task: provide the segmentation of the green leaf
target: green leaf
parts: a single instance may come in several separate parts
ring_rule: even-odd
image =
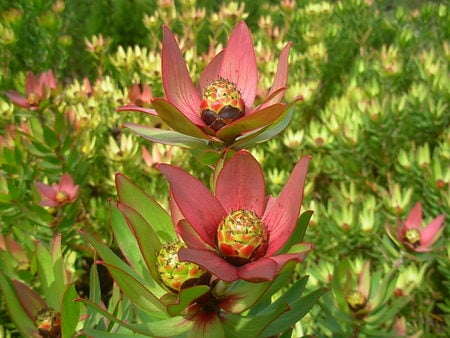
[[[238,138],[234,144],[234,149],[247,149],[252,147],[258,144],[266,141],[272,138],[278,134],[282,131],[288,126],[291,121],[295,111],[295,107],[289,106],[282,115],[267,128],[265,128],[262,132],[255,135],[249,134],[244,135]]]
[[[290,309],[270,324],[270,326],[263,332],[263,336],[271,336],[276,335],[283,332],[287,330],[296,323],[308,313],[312,307],[318,300],[328,289],[321,288],[307,295],[296,300],[289,301],[289,305]]]
[[[295,228],[294,231],[288,240],[285,244],[277,253],[278,254],[286,253],[290,250],[293,245],[303,241],[303,239],[311,218],[313,214],[313,210],[308,210],[304,212],[303,212],[298,220]]]
[[[61,311],[62,334],[62,338],[69,338],[73,337],[78,323],[79,322],[81,309],[80,308],[80,303],[74,302],[74,301],[78,296],[74,284],[71,284],[66,290],[62,300]]]
[[[8,312],[17,329],[22,335],[24,337],[33,337],[36,331],[36,327],[32,319],[28,315],[22,307],[9,280],[8,280],[0,270],[0,288],[1,288]]]
[[[161,311],[165,312],[165,307],[155,295],[144,286],[149,284],[149,281],[144,280],[129,266],[117,256],[107,247],[99,242],[89,233],[81,231],[82,235],[85,236],[97,251],[114,279],[120,287],[123,292],[133,301],[139,306],[151,312]]]
[[[41,286],[42,291],[49,306],[59,312],[63,295],[65,291],[65,284],[64,279],[60,274],[56,275],[55,272],[59,272],[60,270],[57,266],[62,263],[62,260],[58,261],[55,263],[52,255],[40,240],[36,245],[36,253],[37,271]]]
[[[265,293],[272,283],[273,282],[252,283],[244,281],[236,281],[226,290],[223,296],[227,301],[227,305],[225,310],[232,313],[240,313],[248,309],[254,305],[262,296]]]
[[[211,138],[192,122],[183,114],[166,100],[161,98],[156,98],[152,100],[153,108],[158,112],[159,117],[169,126],[176,131],[196,138],[208,140]]]
[[[160,129],[131,123],[127,123],[123,125],[140,136],[150,141],[164,144],[178,146],[183,148],[196,149],[210,149],[210,141],[204,139],[198,138],[192,136],[186,135],[176,131]]]
[[[189,320],[179,316],[161,320],[155,317],[155,321],[148,322],[141,324],[131,324],[120,320],[99,305],[87,299],[78,299],[78,300],[102,315],[111,321],[134,332],[146,335],[152,337],[171,337],[178,336],[189,330],[192,324]],[[84,329],[83,332],[89,333],[90,329]]]
[[[262,128],[273,123],[278,117],[282,115],[285,110],[285,105],[278,103],[262,109],[258,111],[244,117],[233,122],[221,129],[217,133],[217,137],[223,140],[231,141],[238,136],[243,133],[253,130],[257,129]]]
[[[219,338],[224,338],[226,337],[223,325],[221,320],[216,313],[203,313],[205,314],[197,315],[195,318],[192,326],[187,337],[190,338],[210,337]]]
[[[171,242],[175,240],[176,236],[170,215],[151,197],[131,182],[128,178],[121,174],[117,174],[115,179],[117,191],[120,203],[126,205],[139,213],[152,228],[156,232],[157,236],[165,242]]]
[[[205,285],[196,286],[184,289],[179,293],[178,298],[178,302],[175,304],[170,304],[167,306],[167,310],[170,315],[174,316],[178,315],[183,312],[190,303],[194,300],[209,292],[210,287]]]
[[[122,253],[125,257],[130,265],[136,270],[144,277],[150,277],[150,273],[149,275],[146,264],[142,256],[140,251],[135,249],[139,246],[136,238],[127,223],[124,216],[118,209],[114,201],[109,201],[110,208],[111,224],[116,241],[117,242]]]
[[[131,275],[117,267],[106,263],[102,263],[107,267],[113,278],[119,286],[123,293],[129,298],[131,302],[140,307],[144,310],[151,313],[155,313],[166,312],[166,309],[164,305],[145,285],[145,284],[135,278]]]
[[[249,316],[245,317],[234,314],[226,314],[223,323],[226,335],[226,337],[235,337],[256,338],[261,337],[261,333],[274,321],[285,312],[289,310],[289,306],[285,303],[279,303],[270,308],[270,312],[266,310],[254,316]]]
[[[156,253],[160,250],[162,245],[156,233],[140,214],[133,209],[125,205],[119,203],[118,208],[123,214],[127,220],[128,225],[131,227],[139,246],[138,246],[154,281],[160,280],[159,273],[157,272],[156,263],[157,258]],[[158,284],[151,285],[155,288]]]
[[[59,145],[59,140],[57,136],[54,131],[47,127],[44,127],[43,132],[43,136],[47,146],[52,149],[54,149],[58,147]]]

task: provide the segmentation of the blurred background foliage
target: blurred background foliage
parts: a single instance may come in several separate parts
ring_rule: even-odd
[[[165,161],[181,166],[206,180],[211,172],[187,151],[145,142],[121,127],[123,123],[162,124],[156,118],[129,113],[116,113],[115,108],[130,102],[129,89],[133,84],[150,85],[154,96],[162,96],[160,66],[161,24],[167,24],[177,34],[191,73],[195,79],[237,22],[245,20],[252,31],[260,74],[259,98],[263,97],[271,83],[279,51],[287,41],[292,41],[287,101],[301,94],[305,99],[298,105],[291,125],[275,139],[251,151],[263,166],[268,181],[267,192],[279,193],[294,163],[304,154],[313,154],[303,210],[314,209],[314,216],[305,238],[317,247],[298,273],[311,275],[311,288],[322,284],[332,289],[296,328],[296,333],[338,337],[361,336],[396,336],[395,329],[404,319],[405,335],[421,334],[426,337],[450,335],[450,308],[449,229],[447,225],[431,253],[410,253],[387,236],[386,227],[400,225],[416,202],[422,203],[426,225],[439,214],[450,215],[450,83],[449,76],[450,46],[450,6],[442,1],[249,1],[235,2],[196,0],[181,1],[107,0],[89,1],[7,0],[0,3],[0,91],[15,90],[24,94],[27,71],[38,74],[51,69],[59,85],[35,112],[15,106],[4,95],[0,96],[0,218],[2,235],[14,237],[29,257],[34,257],[33,244],[37,239],[48,244],[55,233],[63,233],[64,254],[76,255],[72,268],[79,279],[80,294],[88,265],[92,263],[92,252],[78,234],[76,229],[85,228],[97,234],[114,248],[109,228],[108,199],[115,199],[114,172],[121,172],[163,204],[167,206],[167,184],[152,166],[154,162]],[[355,281],[365,261],[370,261],[378,279],[396,273],[393,296],[385,299],[384,309],[395,308],[398,298],[406,299],[410,306],[402,306],[386,317],[354,318],[336,302],[339,287],[330,283],[339,274],[341,261],[345,261]],[[63,172],[69,172],[80,187],[78,201],[58,210],[40,206],[35,182],[56,183]],[[20,279],[39,290],[32,264],[19,271]],[[15,333],[2,302],[0,317],[4,332]],[[12,278],[19,278],[13,267],[8,270]]]

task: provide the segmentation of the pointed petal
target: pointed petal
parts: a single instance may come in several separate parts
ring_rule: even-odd
[[[270,258],[262,257],[257,260],[249,263],[248,263],[237,268],[237,272],[240,278],[247,281],[253,282],[257,282],[268,281],[273,280],[278,270],[278,265],[275,261]]]
[[[11,91],[6,92],[5,94],[11,102],[21,107],[26,108],[30,108],[30,105],[27,98],[19,93],[11,90]]]
[[[173,34],[167,26],[163,26],[162,68],[162,78],[164,90],[168,101],[177,107],[187,117],[195,124],[199,124],[200,116],[199,108],[200,106],[200,98],[190,76],[184,59]]]
[[[247,25],[242,21],[235,27],[230,36],[224,53],[223,60],[220,70],[219,75],[224,78],[236,84],[237,88],[241,93],[247,109],[253,105],[256,94],[258,79],[258,75],[255,52],[253,46],[253,42]]]
[[[182,238],[187,247],[194,249],[207,250],[212,250],[212,248],[206,244],[190,225],[186,220],[180,220],[176,226],[176,231],[178,235]]]
[[[164,99],[160,98],[156,98],[151,101],[153,105],[161,119],[169,126],[173,129],[187,135],[199,138],[205,139],[209,139],[209,136],[200,129],[199,126],[205,126],[204,122],[198,116],[198,121],[190,118],[185,115],[174,105],[170,102]]]
[[[369,295],[371,283],[370,262],[371,261],[366,261],[359,276],[358,287],[358,291],[362,293],[365,297],[367,299],[369,299]]]
[[[265,102],[261,107],[262,108],[273,104],[278,103],[282,100],[284,94],[284,90],[279,89],[285,88],[287,84],[288,72],[288,62],[289,54],[291,43],[288,43],[283,49],[280,54],[279,61],[276,74],[272,86],[268,95],[269,97],[273,95],[271,99]]]
[[[68,173],[64,173],[61,178],[59,184],[60,190],[65,192],[70,196],[70,200],[74,198],[78,191],[79,186],[74,184],[73,178]]]
[[[215,246],[216,233],[218,225],[227,214],[220,203],[209,190],[201,182],[191,175],[179,168],[165,164],[160,164],[158,167],[168,181],[170,185],[174,199],[185,218],[204,241],[211,246]]]
[[[261,217],[263,213],[265,201],[265,185],[264,176],[261,167],[254,157],[249,153],[245,151],[237,152],[229,161],[227,161],[218,176],[216,188],[216,196],[227,212],[243,209],[255,211],[256,214]]]
[[[26,86],[26,91],[27,95],[28,95],[32,93],[36,93],[40,95],[42,93],[38,93],[38,80],[35,75],[31,72],[28,72],[27,74],[25,88]]]
[[[311,156],[305,156],[297,163],[286,184],[277,199],[271,200],[267,207],[263,217],[264,224],[268,227],[270,241],[266,253],[269,257],[284,245],[291,235],[295,227],[298,218],[303,197],[305,181],[309,163]]]
[[[219,130],[216,135],[219,138],[223,140],[232,140],[241,134],[249,131],[270,125],[273,122],[282,115],[285,110],[285,105],[280,103],[279,103],[254,112],[254,113],[245,116],[233,122]]]
[[[204,89],[211,83],[218,79],[219,75],[219,70],[221,65],[223,61],[224,51],[221,51],[212,59],[204,69],[201,74],[199,80],[199,86],[202,93],[203,93]]]
[[[54,187],[40,182],[39,182],[35,184],[41,196],[47,199],[51,200],[55,200],[57,191],[56,191]]]
[[[115,110],[119,112],[126,111],[134,111],[141,112],[154,116],[158,116],[156,110],[142,107],[129,104],[131,105],[125,105],[120,107]]]
[[[406,229],[412,229],[410,228],[420,229],[420,226],[423,218],[422,214],[422,210],[420,202],[419,202],[417,203],[416,203],[412,210],[410,212],[405,222],[405,225]]]
[[[422,230],[421,235],[421,246],[431,246],[438,238],[440,233],[440,229],[443,224],[444,219],[444,215],[440,215],[433,220]]]
[[[238,279],[239,277],[236,270],[236,267],[226,261],[219,255],[215,252],[210,250],[205,250],[186,248],[181,248],[178,254],[180,261],[187,261],[195,263],[201,266],[215,276],[220,279],[226,282],[232,282]]]
[[[277,267],[276,274],[278,274],[288,262],[292,261],[303,262],[308,252],[312,250],[312,245],[308,243],[301,243],[302,248],[298,251],[300,252],[283,254],[279,255],[270,257],[270,259],[277,263]],[[306,251],[305,248],[305,247],[302,246],[306,246]]]

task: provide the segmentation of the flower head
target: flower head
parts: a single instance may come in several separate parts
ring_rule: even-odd
[[[264,177],[259,163],[247,151],[240,151],[227,161],[218,175],[214,194],[194,177],[180,169],[163,163],[158,167],[168,180],[173,198],[172,205],[172,213],[179,215],[175,221],[178,232],[188,247],[179,250],[179,260],[188,261],[198,264],[220,279],[229,282],[241,279],[249,281],[273,280],[277,274],[288,261],[302,261],[308,251],[312,249],[312,245],[308,243],[297,244],[287,252],[281,250],[290,238],[296,225],[303,196],[303,191],[310,157],[306,156],[297,163],[287,183],[278,197],[266,197]]]
[[[74,184],[72,177],[68,173],[64,173],[61,177],[59,183],[50,185],[40,182],[36,183],[36,186],[42,199],[40,203],[44,206],[54,207],[58,207],[74,201],[76,197],[78,192],[79,186]]]
[[[28,72],[26,80],[26,95],[24,96],[15,91],[11,90],[6,92],[6,96],[15,104],[24,108],[32,110],[37,110],[41,102],[49,98],[51,90],[56,88],[56,80],[51,70],[49,70],[36,76],[32,72]]]
[[[251,36],[248,28],[245,22],[240,22],[232,32],[225,49],[214,57],[201,73],[198,84],[194,84],[190,76],[178,44],[173,34],[168,27],[163,26],[162,67],[162,80],[166,98],[153,98],[152,103],[154,110],[131,105],[120,107],[119,111],[130,110],[139,111],[160,116],[162,120],[176,132],[199,140],[205,144],[213,143],[219,146],[230,146],[238,137],[249,140],[257,136],[281,117],[286,110],[286,105],[280,102],[286,89],[288,69],[288,57],[291,43],[288,43],[281,51],[278,68],[270,91],[267,97],[261,104],[254,106],[258,83],[258,73],[255,53]],[[147,129],[143,132],[141,127],[137,129],[135,125],[127,124],[129,128],[154,141],[165,143],[172,142],[169,138],[163,139],[160,133]],[[275,132],[267,137],[273,137]]]
[[[426,252],[431,250],[431,247],[439,237],[444,219],[444,214],[438,216],[434,219],[425,227],[422,226],[423,219],[421,203],[417,203],[410,212],[406,220],[400,224],[397,229],[397,239],[410,250],[418,252]]]

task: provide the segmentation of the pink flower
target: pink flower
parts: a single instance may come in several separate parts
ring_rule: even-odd
[[[173,33],[164,25],[163,30],[162,65],[162,80],[166,98],[153,98],[152,103],[154,110],[131,105],[120,107],[119,111],[132,110],[160,116],[165,123],[177,132],[202,141],[207,144],[212,142],[220,146],[229,146],[240,136],[250,140],[269,127],[287,110],[287,105],[280,103],[286,89],[288,69],[288,59],[291,43],[287,44],[281,52],[277,71],[268,96],[260,105],[254,106],[258,83],[258,73],[255,53],[251,36],[248,28],[245,22],[240,22],[232,32],[225,49],[214,57],[201,73],[198,84],[194,84],[190,76],[181,52]],[[131,129],[153,141],[172,144],[170,138],[166,138],[161,133],[149,128],[144,131],[132,124],[125,124]],[[272,137],[275,132],[267,137]]]
[[[68,203],[73,203],[76,197],[78,192],[79,186],[74,184],[72,177],[68,173],[64,173],[60,179],[59,183],[50,185],[40,182],[36,183],[36,186],[42,199],[40,203],[42,206],[57,207],[64,205]]]
[[[141,107],[147,106],[150,104],[152,97],[152,91],[151,87],[147,85],[134,84],[130,87],[129,92],[129,99],[131,104],[134,105]]]
[[[439,237],[443,225],[444,215],[442,214],[433,219],[426,227],[422,228],[423,215],[422,214],[422,208],[419,201],[413,208],[406,219],[397,229],[398,240],[404,244],[409,249],[418,252],[426,252],[431,250],[431,247]]]
[[[310,243],[296,243],[287,253],[284,247],[295,229],[303,196],[303,192],[310,156],[303,157],[296,165],[286,185],[278,197],[265,197],[265,180],[260,165],[247,151],[240,151],[227,161],[218,175],[214,194],[198,180],[181,169],[162,163],[159,168],[169,182],[173,200],[171,204],[173,217],[179,234],[183,239],[187,246],[179,251],[179,260],[193,262],[203,267],[218,278],[227,282],[243,279],[249,281],[273,280],[288,261],[303,261],[305,254],[313,248]]]
[[[51,70],[46,71],[48,72],[41,73],[37,78],[32,72],[28,72],[26,80],[26,97],[13,90],[6,92],[6,96],[15,104],[24,108],[32,110],[37,110],[41,102],[49,98],[51,90],[56,88],[56,81]]]

